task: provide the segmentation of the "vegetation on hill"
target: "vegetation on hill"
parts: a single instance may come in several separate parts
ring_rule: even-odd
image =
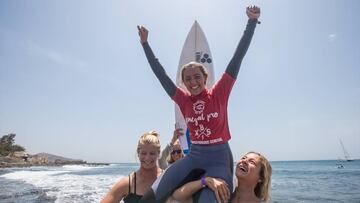
[[[69,164],[87,164],[87,162],[79,159],[73,159],[51,154],[47,153],[40,153],[31,155],[26,152],[25,148],[19,145],[14,144],[15,142],[14,137],[15,139],[16,134],[12,133],[11,134],[5,135],[0,138],[0,168],[13,167],[19,167],[42,166],[59,166]],[[91,165],[106,165],[108,164],[97,163],[92,163]]]
[[[0,140],[0,155],[3,156],[7,156],[14,153],[14,152],[21,151],[25,151],[25,148],[19,145],[14,144],[15,142],[14,137],[15,139],[16,134],[10,133],[10,134],[2,136]]]

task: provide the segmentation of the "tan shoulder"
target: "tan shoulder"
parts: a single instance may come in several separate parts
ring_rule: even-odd
[[[110,191],[109,191],[101,202],[102,203],[116,202],[120,202],[124,197],[128,195],[129,185],[129,176],[126,176],[121,179],[113,186],[112,187]]]

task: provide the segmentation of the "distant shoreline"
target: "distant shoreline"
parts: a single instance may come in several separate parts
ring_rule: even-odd
[[[21,154],[14,154],[11,156],[0,156],[0,168],[18,168],[33,167],[40,166],[55,167],[67,165],[78,165],[95,166],[99,166],[110,165],[107,163],[89,163],[85,161],[78,159],[72,159],[46,153],[41,153],[33,155],[29,155],[24,152],[19,153]]]
[[[25,168],[42,166],[49,167],[56,167],[69,165],[94,166],[107,166],[111,164],[109,163],[85,163],[87,162],[81,163],[52,163],[42,164],[24,163],[6,163],[2,162],[4,163],[0,163],[0,169],[5,168]]]

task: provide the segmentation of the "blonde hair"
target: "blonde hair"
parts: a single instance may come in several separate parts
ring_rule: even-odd
[[[268,160],[261,154],[256,152],[251,151],[247,153],[246,154],[251,154],[251,153],[255,154],[259,156],[260,164],[261,166],[259,174],[260,178],[260,182],[258,182],[254,190],[256,196],[263,201],[268,201],[270,200],[271,182],[272,168]]]
[[[183,82],[184,82],[184,71],[188,68],[199,68],[202,73],[204,74],[205,78],[207,78],[208,74],[206,69],[201,63],[195,62],[191,62],[186,64],[182,67],[181,73],[181,77]]]
[[[153,130],[145,133],[141,136],[138,142],[137,151],[137,153],[139,153],[142,146],[150,144],[155,146],[158,150],[159,154],[161,145],[160,147],[159,133]]]
[[[171,155],[171,152],[167,157],[166,161],[167,161],[168,164],[171,164],[175,162],[175,161]],[[179,140],[176,140],[174,144],[173,145],[173,149],[174,147],[175,146],[179,146],[181,150],[181,148]],[[185,156],[181,153],[182,156],[181,157]],[[174,149],[171,150],[171,151],[172,152]]]

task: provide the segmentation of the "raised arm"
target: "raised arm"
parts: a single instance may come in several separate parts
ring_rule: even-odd
[[[170,143],[166,145],[166,146],[161,152],[160,156],[158,160],[158,164],[160,168],[164,170],[166,169],[168,165],[167,161],[167,157],[168,157],[172,149],[172,144]]]
[[[158,160],[159,167],[164,170],[168,167],[167,157],[171,154],[170,153],[173,149],[174,144],[175,144],[178,139],[178,137],[183,135],[182,129],[180,127],[179,129],[175,129],[173,133],[173,136],[170,143],[166,145],[166,146],[162,151],[159,159]]]
[[[166,73],[166,72],[155,56],[147,40],[148,36],[148,31],[145,27],[141,26],[138,26],[138,32],[140,37],[140,41],[143,47],[146,56],[151,68],[163,87],[169,96],[172,97],[175,95],[176,90],[176,86],[174,83]]]
[[[260,15],[260,8],[256,6],[248,6],[246,9],[246,13],[249,19],[246,28],[242,37],[231,60],[228,65],[226,69],[226,72],[235,79],[236,79],[237,76],[240,69],[241,63],[247,51],[251,41],[258,19]]]
[[[199,191],[204,187],[208,187],[212,190],[214,191],[217,201],[218,202],[227,202],[230,198],[230,192],[227,184],[224,180],[216,178],[208,177],[207,177],[202,180],[193,181],[186,184],[179,188],[173,193],[172,198],[177,201],[181,202],[186,201],[192,197],[195,193]]]

